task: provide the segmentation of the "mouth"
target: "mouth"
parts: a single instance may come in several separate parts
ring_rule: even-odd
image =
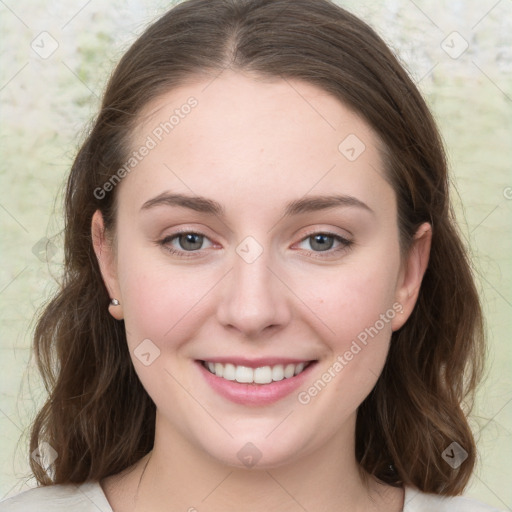
[[[200,364],[212,374],[228,381],[234,381],[239,383],[248,384],[264,385],[292,378],[300,374],[317,360],[295,363],[268,365],[253,368],[248,366],[200,360]]]
[[[286,360],[249,361],[240,359],[229,362],[216,359],[215,361],[207,360],[195,360],[196,366],[210,389],[223,398],[240,405],[258,407],[270,405],[292,395],[300,388],[306,386],[307,379],[311,377],[313,370],[319,361],[315,360],[298,361]]]

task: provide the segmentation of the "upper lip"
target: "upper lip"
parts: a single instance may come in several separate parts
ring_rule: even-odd
[[[208,357],[201,360],[202,361],[225,364],[230,363],[236,366],[243,366],[252,368],[256,368],[268,366],[273,366],[281,364],[284,365],[291,364],[308,363],[314,361],[313,359],[300,359],[292,358],[274,357],[250,359],[243,357],[232,357],[223,356],[219,357]]]

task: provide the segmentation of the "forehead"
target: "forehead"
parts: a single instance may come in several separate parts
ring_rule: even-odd
[[[272,79],[226,71],[217,77],[201,78],[169,91],[149,103],[139,117],[139,123],[132,137],[133,150],[151,146],[126,181],[140,197],[172,189],[208,196],[215,192],[219,198],[237,195],[249,201],[257,200],[257,192],[280,191],[283,202],[310,193],[340,192],[368,196],[382,194],[381,188],[387,186],[380,154],[381,141],[364,120],[336,98],[319,87],[300,80]]]

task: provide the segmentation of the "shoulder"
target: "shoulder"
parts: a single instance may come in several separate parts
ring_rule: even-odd
[[[500,512],[500,510],[484,504],[480,502],[464,496],[450,497],[445,497],[433,494],[423,493],[410,487],[406,487],[405,494],[404,507],[403,512]]]
[[[98,482],[87,482],[83,484],[74,484],[42,486],[28,490],[0,502],[0,512],[61,512],[73,510],[73,512],[113,512]]]

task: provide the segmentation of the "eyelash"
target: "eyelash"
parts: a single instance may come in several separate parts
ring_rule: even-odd
[[[325,231],[314,231],[307,234],[299,241],[301,243],[316,235],[322,235],[331,237],[338,241],[341,245],[337,248],[324,251],[306,251],[307,255],[316,258],[325,258],[349,249],[353,244],[354,242],[343,237],[337,234]],[[173,255],[184,259],[201,257],[197,255],[199,251],[185,251],[177,250],[170,246],[168,244],[179,236],[189,234],[198,235],[208,239],[207,235],[198,231],[182,230],[165,237],[157,242],[157,243]],[[328,256],[323,256],[320,254],[325,254]]]

